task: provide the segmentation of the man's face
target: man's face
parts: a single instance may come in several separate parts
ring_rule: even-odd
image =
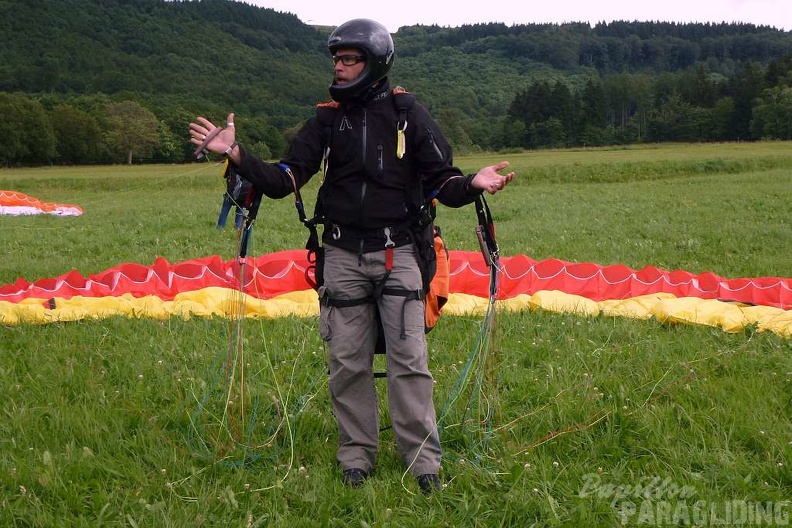
[[[334,80],[337,85],[342,85],[353,81],[361,74],[365,67],[365,56],[360,50],[353,48],[338,48],[333,57],[334,65]]]

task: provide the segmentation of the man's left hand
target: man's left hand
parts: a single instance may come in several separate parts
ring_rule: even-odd
[[[499,173],[510,165],[508,161],[503,161],[494,165],[485,167],[479,170],[471,181],[471,186],[475,188],[483,190],[493,195],[500,191],[514,179],[515,173],[512,171],[506,174]]]

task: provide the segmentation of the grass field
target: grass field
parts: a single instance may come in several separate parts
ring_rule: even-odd
[[[382,433],[378,470],[361,490],[343,488],[334,459],[336,432],[327,394],[325,354],[313,319],[290,318],[246,321],[244,338],[249,387],[261,403],[244,427],[248,450],[211,434],[196,411],[200,400],[216,400],[231,330],[228,321],[217,319],[140,320],[121,318],[53,325],[0,327],[0,526],[496,526],[789,525],[792,508],[792,341],[750,328],[736,335],[705,327],[662,325],[656,322],[538,312],[498,313],[493,352],[496,368],[479,396],[496,400],[497,417],[491,428],[481,426],[448,401],[480,334],[480,318],[446,316],[429,336],[436,405],[443,415],[444,491],[429,498],[421,495],[399,461],[390,430]],[[519,176],[509,191],[490,198],[502,254],[591,262],[714,272],[725,277],[788,276],[792,209],[792,143],[651,146],[638,148],[547,151],[461,158],[456,161],[465,172],[507,158]],[[87,276],[123,262],[151,263],[159,256],[172,262],[215,254],[231,258],[236,235],[214,229],[223,189],[219,166],[205,163],[169,166],[43,168],[0,171],[0,188],[84,207],[81,218],[0,217],[0,284],[57,276],[74,268]],[[256,254],[302,247],[306,236],[288,199],[264,204],[253,240]],[[439,221],[451,249],[476,250],[473,210],[441,208]]]

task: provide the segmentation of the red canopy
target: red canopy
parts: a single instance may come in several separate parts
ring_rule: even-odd
[[[45,299],[55,298],[120,296],[127,293],[137,297],[153,295],[169,301],[179,293],[193,291],[212,286],[238,289],[242,274],[243,291],[258,298],[267,299],[291,292],[311,289],[305,278],[307,263],[305,250],[289,250],[248,258],[243,268],[235,259],[225,261],[216,255],[173,264],[160,257],[150,266],[127,262],[86,278],[75,271],[56,277],[29,282],[21,278],[14,283],[0,287],[0,301],[16,303],[28,298]],[[526,256],[501,257],[499,300],[546,290],[555,290],[585,297],[594,301],[626,299],[652,293],[669,293],[679,297],[695,297],[740,302],[786,309],[792,308],[792,279],[772,277],[726,279],[711,273],[695,274],[683,271],[666,271],[651,266],[636,270],[620,265],[603,266],[591,263],[571,263],[555,259],[535,261]],[[486,298],[488,294],[489,271],[480,252],[451,251],[450,292],[467,294]]]

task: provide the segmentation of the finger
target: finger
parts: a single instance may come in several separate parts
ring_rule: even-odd
[[[229,114],[226,121],[227,127],[233,127],[235,126],[234,117],[234,113],[229,113]]]
[[[209,132],[206,127],[192,123],[190,125],[189,133],[194,137],[202,140],[204,136],[206,136]]]
[[[205,118],[199,116],[196,120],[208,130],[215,128],[215,125],[210,121]]]
[[[194,153],[195,156],[200,159],[203,156],[207,146],[211,140],[223,130],[221,127],[214,127],[209,133],[204,136],[200,138],[201,140],[197,148]]]
[[[191,131],[191,140],[194,139],[198,141],[198,142],[202,142],[206,137],[208,135],[197,130],[194,131]]]
[[[509,166],[509,162],[507,161],[502,161],[497,164],[492,166],[492,169],[497,172],[498,172],[504,169]]]

